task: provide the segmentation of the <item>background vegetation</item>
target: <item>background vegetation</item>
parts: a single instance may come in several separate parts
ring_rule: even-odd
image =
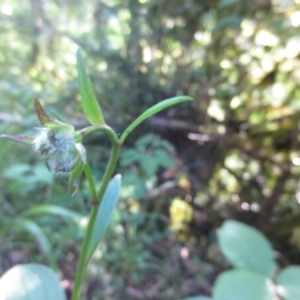
[[[86,125],[79,101],[75,53],[79,45],[85,52],[87,65],[94,88],[108,122],[121,133],[127,124],[147,108],[165,98],[183,94],[193,97],[194,102],[167,110],[138,128],[126,143],[118,168],[123,177],[122,198],[110,229],[90,266],[84,299],[178,299],[199,294],[210,295],[213,283],[217,275],[229,266],[217,246],[215,231],[227,219],[235,219],[256,227],[268,237],[274,247],[278,264],[282,266],[300,263],[300,149],[299,117],[300,113],[300,2],[296,0],[201,0],[113,0],[109,1],[93,0],[32,0],[28,1],[0,0],[0,131],[8,134],[33,133],[38,124],[33,111],[33,97],[37,96],[46,108],[80,128]],[[64,178],[53,178],[37,155],[25,146],[1,140],[0,155],[0,275],[14,264],[35,261],[58,266],[66,290],[71,291],[80,242],[90,202],[85,193],[87,183],[83,177],[81,190],[73,199],[68,196]],[[85,141],[90,161],[100,180],[108,156],[109,142],[101,136],[95,135]],[[59,212],[48,205],[57,205],[67,209]],[[18,226],[12,227],[11,220],[20,220]]]

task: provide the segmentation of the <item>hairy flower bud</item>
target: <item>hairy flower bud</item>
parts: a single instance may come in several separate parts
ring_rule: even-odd
[[[74,167],[80,158],[78,151],[75,145],[76,143],[74,137],[74,130],[68,126],[65,127],[61,126],[57,128],[44,127],[39,129],[39,133],[35,137],[33,141],[33,146],[35,150],[41,154],[50,170],[55,173],[69,173]]]
[[[35,99],[35,109],[42,126],[41,128],[38,128],[38,133],[34,136],[16,136],[2,135],[2,137],[7,138],[14,141],[21,142],[32,145],[34,149],[42,156],[49,170],[57,174],[69,174],[69,190],[71,195],[74,195],[77,190],[78,180],[86,163],[86,154],[85,149],[82,144],[77,142],[79,136],[76,134],[73,126],[51,118],[46,114],[43,108],[37,99]]]

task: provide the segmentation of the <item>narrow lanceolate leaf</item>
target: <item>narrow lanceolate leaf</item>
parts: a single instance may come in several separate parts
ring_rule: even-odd
[[[79,155],[79,158],[75,166],[71,172],[69,179],[69,194],[72,196],[77,192],[78,188],[79,180],[83,170],[84,166],[86,163],[86,153],[85,149],[83,145],[79,143],[77,143],[76,142],[75,147]]]
[[[80,49],[77,49],[77,65],[79,85],[80,92],[82,100],[82,107],[85,114],[89,122],[94,125],[99,124],[105,124],[101,109],[98,102],[97,102],[91,82],[87,74],[86,68],[82,56]]]
[[[90,242],[88,254],[86,260],[89,261],[97,247],[99,243],[103,237],[106,230],[108,226],[118,201],[121,187],[121,175],[116,175],[109,183],[106,190],[102,200],[100,206],[96,219],[91,238],[91,242]]]
[[[42,204],[34,207],[27,210],[22,213],[23,216],[28,218],[39,217],[46,215],[53,215],[53,216],[62,218],[66,220],[70,220],[76,223],[80,221],[81,220],[83,216],[75,212],[61,206],[53,205]]]
[[[13,229],[15,231],[26,231],[31,235],[32,235],[38,244],[40,248],[47,258],[52,267],[56,267],[53,255],[53,250],[51,245],[48,239],[38,224],[30,220],[20,218],[15,221]]]
[[[180,103],[193,100],[193,98],[185,96],[177,96],[179,97],[174,97],[160,102],[147,110],[143,113],[134,121],[129,125],[123,133],[120,139],[120,142],[123,143],[130,132],[146,119],[159,112],[162,110]]]
[[[79,159],[76,165],[71,172],[69,178],[68,188],[70,196],[74,196],[78,189],[79,181],[81,175],[84,167],[84,163]]]
[[[0,279],[0,300],[34,300],[32,299],[41,300],[66,300],[66,296],[62,288],[61,288],[58,276],[49,268],[45,266],[36,264],[25,264],[21,265],[18,265],[7,271]]]
[[[52,123],[53,121],[46,113],[37,98],[35,98],[34,101],[34,107],[37,115],[39,119],[41,124],[44,125],[49,124],[47,123]]]
[[[17,142],[23,143],[28,145],[32,145],[32,143],[34,139],[34,137],[21,135],[8,135],[2,134],[4,135],[0,135],[1,138],[3,138],[11,140]]]

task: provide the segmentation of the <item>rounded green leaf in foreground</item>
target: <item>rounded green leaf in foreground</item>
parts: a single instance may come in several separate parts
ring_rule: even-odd
[[[262,275],[250,270],[240,269],[226,271],[219,275],[214,286],[213,291],[213,299],[216,300],[275,300],[275,291],[274,286],[271,280]]]
[[[286,300],[291,300],[300,299],[300,266],[290,266],[281,271],[277,278],[277,283],[280,285],[278,290],[279,290],[281,296]]]
[[[235,267],[240,267],[252,270],[269,277],[275,270],[275,262],[271,245],[265,237],[256,229],[243,223],[231,220],[227,220],[218,231],[218,239],[219,245],[223,254],[230,263]]]
[[[23,265],[18,265],[12,268],[5,273],[0,279],[0,300],[67,300],[64,292],[60,285],[59,279],[57,275],[49,268],[45,266],[36,264],[25,264]]]

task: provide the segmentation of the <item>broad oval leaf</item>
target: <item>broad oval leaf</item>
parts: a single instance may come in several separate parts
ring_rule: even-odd
[[[280,286],[278,290],[279,290],[281,296],[286,300],[291,300],[300,299],[300,266],[289,266],[281,271],[277,278],[277,282]]]
[[[83,110],[89,122],[94,125],[99,124],[105,124],[105,123],[100,106],[96,99],[92,85],[87,73],[80,49],[78,49],[76,54],[77,60],[77,65],[79,85],[80,92],[82,100],[81,102]]]
[[[113,213],[118,201],[121,187],[121,175],[118,174],[110,181],[108,185],[100,205],[96,219],[96,221],[93,229],[91,238],[88,252],[86,260],[89,261],[97,247],[99,243],[103,237],[111,219]]]
[[[193,98],[185,96],[177,96],[179,97],[175,97],[168,99],[164,100],[153,106],[140,115],[140,116],[127,127],[123,133],[120,138],[120,142],[123,143],[130,132],[142,122],[146,119],[164,109],[177,104],[188,101],[192,101],[194,99]]]
[[[215,284],[213,290],[213,300],[232,300],[236,299],[241,300],[275,300],[275,288],[271,280],[260,274],[250,270],[240,269],[236,269],[223,272],[218,276]]]
[[[254,228],[240,222],[229,220],[224,223],[218,232],[218,237],[219,245],[223,254],[230,263],[235,267],[247,268],[269,277],[275,270],[275,261],[273,257],[272,247],[268,241],[259,231]]]
[[[60,285],[59,279],[57,275],[49,268],[45,266],[36,264],[25,264],[23,265],[18,265],[12,268],[5,273],[0,279],[0,300],[67,300],[64,292]]]

